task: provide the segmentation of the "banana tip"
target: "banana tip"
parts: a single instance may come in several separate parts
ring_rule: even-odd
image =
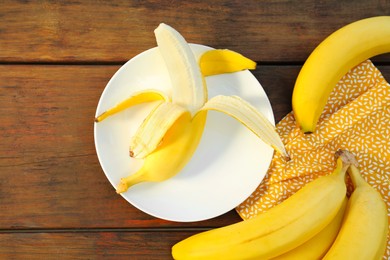
[[[128,188],[128,187],[121,179],[121,181],[118,185],[116,191],[117,195],[118,194],[125,192]]]

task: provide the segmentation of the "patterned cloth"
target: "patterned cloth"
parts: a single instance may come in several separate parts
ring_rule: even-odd
[[[236,209],[240,216],[245,220],[253,217],[280,203],[304,186],[304,185],[320,176],[330,174],[336,166],[334,155],[338,149],[344,149],[353,153],[357,158],[362,175],[370,184],[380,192],[388,207],[388,216],[390,216],[390,105],[390,86],[375,66],[368,60],[354,68],[341,79],[333,91],[317,126],[315,133],[308,135],[304,135],[297,126],[292,111],[275,126],[282,139],[291,158],[287,163],[279,154],[275,154],[265,178],[254,193]],[[385,260],[390,258],[390,238],[388,241]],[[353,189],[352,184],[347,182],[349,195]]]

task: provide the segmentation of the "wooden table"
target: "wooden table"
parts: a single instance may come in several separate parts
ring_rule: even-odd
[[[258,62],[259,66],[253,73],[262,84],[272,104],[276,121],[282,119],[291,109],[291,94],[297,74],[308,55],[325,37],[343,25],[365,17],[390,14],[390,2],[386,1],[230,1],[115,1],[20,1],[0,0],[0,7],[0,259],[170,259],[170,249],[173,244],[197,232],[241,221],[235,210],[211,220],[192,223],[175,223],[154,218],[138,210],[117,195],[103,173],[96,155],[93,137],[94,115],[99,98],[107,82],[118,68],[135,55],[156,45],[153,31],[160,22],[170,24],[181,32],[189,42],[234,50]],[[373,59],[385,76],[390,79],[390,56],[384,55]]]

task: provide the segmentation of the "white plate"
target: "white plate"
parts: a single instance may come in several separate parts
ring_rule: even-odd
[[[142,183],[132,187],[122,195],[126,200],[139,209],[152,216],[171,221],[185,222],[205,220],[221,215],[233,209],[250,195],[261,182],[270,164],[273,154],[273,149],[266,145],[249,130],[233,119],[220,113],[212,111],[208,113],[206,126],[202,139],[192,159],[181,172],[174,177],[166,181],[158,183]],[[108,118],[102,122],[94,125],[95,144],[98,157],[103,170],[111,183],[115,188],[121,178],[133,173],[142,166],[142,160],[130,158],[128,150],[130,137],[134,134],[138,126],[152,108],[154,104],[144,104],[128,109]],[[100,99],[96,112],[97,116],[135,92],[143,89],[157,89],[170,94],[170,81],[169,76],[159,52],[157,48],[153,48],[136,56],[121,67],[114,75],[108,83]],[[245,99],[257,108],[274,124],[272,108],[264,90],[254,76],[248,70],[240,72],[207,77],[208,93],[210,98],[218,94],[229,95],[238,95]],[[202,45],[190,44],[197,58],[210,48]]]

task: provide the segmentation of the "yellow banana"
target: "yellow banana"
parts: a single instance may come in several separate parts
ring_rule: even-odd
[[[272,260],[315,260],[322,259],[332,245],[337,236],[341,226],[344,214],[348,199],[345,197],[344,201],[339,211],[334,219],[322,230],[312,238],[306,242],[290,251],[275,258],[272,258]]]
[[[223,73],[235,72],[246,69],[256,69],[256,62],[255,62],[236,52],[229,50],[225,49],[221,50],[214,50],[206,51],[201,57],[199,62],[202,72],[203,76],[208,76],[215,75]]]
[[[171,177],[182,169],[190,159],[195,151],[201,138],[206,120],[206,113],[200,113],[194,118],[187,112],[181,116],[167,132],[164,137],[164,142],[152,153],[147,156],[144,161],[143,166],[138,172],[121,179],[120,183],[117,188],[117,193],[121,193],[125,191],[131,186],[141,182],[148,181],[159,182],[167,179]]]
[[[338,81],[352,68],[365,60],[377,55],[390,51],[390,16],[381,16],[364,19],[347,25],[328,36],[322,43],[318,45],[305,62],[298,76],[293,90],[292,103],[295,118],[302,131],[306,133],[314,132],[318,121],[327,102],[329,96]]]
[[[146,91],[142,91],[135,93],[125,100],[121,102],[115,106],[99,115],[99,116],[95,118],[95,122],[97,123],[102,121],[108,117],[113,115],[133,106],[139,105],[140,104],[159,100],[163,100],[168,101],[168,97],[165,96],[165,94],[155,90],[144,90]]]
[[[165,95],[153,90],[137,93],[101,115],[95,120],[98,122],[130,106],[149,101],[162,100],[143,122],[130,142],[130,156],[138,158],[144,158],[143,166],[138,172],[121,179],[120,183],[117,188],[118,193],[124,192],[131,186],[144,181],[163,181],[177,174],[191,157],[199,142],[204,128],[208,109],[223,112],[234,117],[264,141],[286,157],[288,156],[283,144],[274,127],[263,115],[247,102],[238,97],[217,96],[207,101],[207,87],[201,70],[189,46],[183,37],[173,28],[165,24],[160,24],[155,31],[157,44],[170,75],[172,86],[172,97],[170,101]],[[208,52],[208,58],[203,59],[203,63],[206,69],[213,65],[207,66],[207,60],[215,58],[214,51]],[[245,69],[247,65],[242,63],[242,59],[240,55],[237,66],[233,70],[240,70]],[[225,55],[232,60],[237,59],[238,54],[232,55],[230,51],[224,51]],[[226,72],[233,72],[230,65],[226,67]],[[224,72],[221,66],[218,72]]]
[[[197,234],[174,245],[172,249],[173,259],[225,259],[268,259],[282,254],[304,243],[313,237],[329,224],[339,211],[346,195],[346,188],[344,180],[345,173],[350,164],[349,158],[342,153],[337,160],[337,166],[333,173],[315,180],[305,186],[285,201],[266,212],[246,221],[242,221],[235,224]]]
[[[387,243],[387,235],[389,226],[386,206],[380,194],[364,180],[360,174],[359,169],[354,165],[352,165],[348,171],[355,188],[349,200],[341,229],[334,243],[324,258],[325,260],[336,259],[344,260],[347,259],[359,260],[376,259],[382,259]]]
[[[154,150],[162,140],[161,139],[167,133],[167,129],[171,128],[173,124],[176,124],[177,120],[184,114],[188,111],[182,107],[170,102],[162,102],[152,110],[148,116],[145,119],[131,140],[130,145],[130,156],[137,158],[144,158]]]

